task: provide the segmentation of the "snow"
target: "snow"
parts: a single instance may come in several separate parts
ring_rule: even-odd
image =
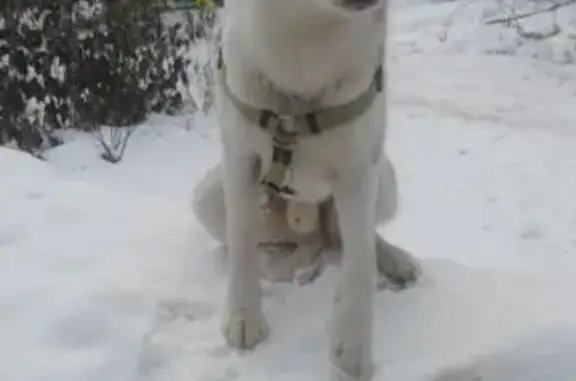
[[[426,275],[416,287],[402,292],[379,291],[376,297],[376,380],[403,381],[573,381],[576,377],[576,366],[570,355],[576,352],[576,210],[576,115],[572,110],[576,87],[576,68],[521,55],[485,55],[483,40],[463,52],[458,43],[438,44],[436,34],[455,5],[415,1],[399,3],[395,10],[391,65],[391,125],[387,147],[398,171],[402,201],[399,219],[383,230],[391,240],[409,249],[421,260]],[[239,356],[225,346],[219,332],[221,297],[225,282],[222,258],[214,252],[215,244],[194,219],[189,206],[192,187],[204,171],[219,160],[218,135],[212,117],[156,117],[133,133],[123,161],[114,165],[101,160],[95,136],[67,132],[64,145],[47,152],[46,162],[7,148],[0,148],[0,353],[2,360],[1,381],[129,381],[324,380],[328,366],[326,327],[337,269],[329,267],[315,284],[304,287],[265,283],[265,311],[272,330],[271,339],[254,353]]]

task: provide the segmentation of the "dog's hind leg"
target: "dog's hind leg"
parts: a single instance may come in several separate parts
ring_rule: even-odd
[[[407,288],[416,282],[422,274],[422,270],[417,260],[408,252],[404,249],[391,243],[383,238],[380,234],[376,233],[376,246],[377,266],[379,274],[383,276],[386,281],[380,283],[380,287],[389,288],[399,290]]]
[[[373,278],[375,274],[376,252],[374,241],[374,224],[376,219],[377,179],[377,166],[369,166],[362,168],[355,168],[337,176],[333,181],[332,186],[335,204],[339,218],[343,250],[341,269],[341,277],[338,284],[334,307],[333,324],[331,335],[331,353],[335,380],[350,380],[359,381],[370,380],[372,374]]]
[[[392,288],[402,289],[417,281],[422,272],[421,268],[417,260],[408,252],[402,248],[392,244],[376,231],[376,248],[377,264],[379,273],[384,276]],[[380,163],[379,175],[379,186],[377,202],[377,223],[384,224],[394,219],[398,209],[398,190],[395,170],[389,159],[384,154]]]

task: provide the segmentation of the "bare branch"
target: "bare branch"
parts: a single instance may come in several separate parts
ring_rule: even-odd
[[[538,14],[547,13],[556,11],[561,8],[572,5],[576,4],[576,0],[565,0],[562,2],[556,3],[549,6],[549,7],[529,12],[502,18],[496,18],[486,21],[486,25],[502,24],[506,24],[514,22],[523,19],[532,17]]]

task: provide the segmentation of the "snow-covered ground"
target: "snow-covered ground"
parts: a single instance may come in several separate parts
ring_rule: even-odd
[[[439,45],[436,36],[454,5],[430,5],[414,0],[395,8],[391,65],[391,127],[387,146],[399,173],[402,199],[400,218],[384,230],[389,238],[412,251],[422,262],[426,275],[416,287],[399,293],[380,291],[376,299],[376,358],[380,381],[574,381],[576,377],[576,297],[576,108],[576,68],[520,56],[495,56],[471,49],[463,53],[459,43]],[[190,215],[189,198],[194,183],[219,157],[218,135],[213,120],[196,117],[190,127],[187,118],[156,117],[134,134],[122,163],[114,165],[101,161],[94,137],[71,133],[64,145],[48,152],[46,162],[0,147],[0,380],[5,381],[289,381],[326,380],[327,358],[325,334],[336,269],[330,267],[315,284],[306,287],[266,284],[265,308],[272,331],[271,339],[254,353],[240,356],[225,348],[219,332],[220,301],[225,279],[214,243]]]

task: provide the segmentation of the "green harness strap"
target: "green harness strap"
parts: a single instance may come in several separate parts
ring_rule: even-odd
[[[368,89],[355,99],[345,104],[326,107],[311,113],[296,115],[288,115],[266,109],[259,109],[245,103],[232,93],[226,83],[226,73],[221,49],[218,58],[218,70],[225,93],[247,120],[270,132],[272,136],[273,152],[271,168],[261,177],[260,182],[268,196],[284,194],[293,195],[296,191],[287,185],[291,182],[291,167],[293,156],[293,149],[300,137],[313,136],[351,122],[369,110],[378,94],[383,91],[383,70],[382,65],[378,66],[373,79]]]

